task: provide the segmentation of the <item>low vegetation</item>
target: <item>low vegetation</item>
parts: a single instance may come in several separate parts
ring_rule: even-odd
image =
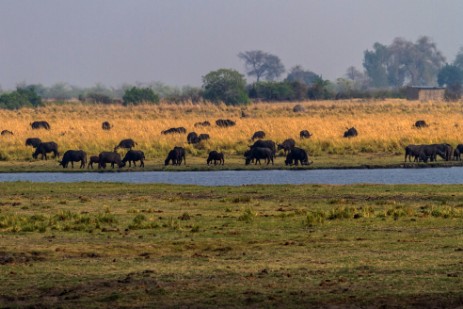
[[[79,104],[52,105],[31,109],[26,108],[15,111],[0,110],[1,131],[7,129],[15,134],[0,137],[0,160],[10,162],[31,161],[32,148],[24,145],[27,137],[38,137],[45,141],[56,141],[62,153],[69,149],[83,149],[90,155],[95,155],[102,151],[112,150],[122,138],[132,138],[138,143],[137,148],[144,151],[147,159],[147,167],[152,162],[159,165],[174,146],[184,146],[187,150],[187,156],[204,164],[209,150],[216,150],[224,153],[227,162],[243,162],[242,155],[250,143],[250,139],[254,132],[261,130],[266,131],[266,138],[279,142],[289,138],[294,138],[299,146],[307,150],[315,162],[334,161],[348,166],[355,156],[369,156],[373,159],[388,158],[384,162],[396,164],[402,162],[403,150],[407,144],[449,143],[455,146],[462,142],[460,131],[462,124],[462,103],[436,102],[418,102],[399,100],[380,101],[331,101],[287,103],[257,103],[243,107],[208,104],[187,104],[175,105],[169,104],[129,106],[111,105],[85,105]],[[162,131],[174,127],[185,127],[188,132],[207,133],[211,138],[197,145],[187,144],[186,134],[161,135]],[[29,124],[35,120],[48,120],[52,130],[32,130]],[[217,127],[214,123],[218,119],[230,119],[237,122],[235,126],[224,128]],[[355,126],[359,135],[354,138],[343,138],[344,130]],[[306,129],[314,135],[308,139],[299,139],[299,132]],[[419,129],[413,126],[417,120],[425,120],[429,127]],[[101,130],[102,121],[109,121],[113,127],[109,130]],[[199,127],[193,125],[206,120],[212,123],[211,127]],[[293,111],[296,104],[303,108],[299,113]]]
[[[2,183],[0,188],[0,304],[4,307],[32,308],[53,307],[105,308],[176,307],[212,308],[221,307],[455,307],[462,306],[461,288],[463,244],[461,240],[463,217],[463,188],[459,185],[436,186],[422,185],[389,186],[371,185],[336,186],[320,185],[218,187],[108,184],[99,183],[61,184]]]

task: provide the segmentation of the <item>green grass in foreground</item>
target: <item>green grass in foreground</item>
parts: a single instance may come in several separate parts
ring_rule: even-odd
[[[0,183],[0,307],[128,308],[151,307],[328,307],[332,306],[405,307],[462,307],[463,245],[463,185],[436,186],[424,185],[370,185],[330,186],[326,185],[215,187],[110,184],[98,183],[66,184]]]

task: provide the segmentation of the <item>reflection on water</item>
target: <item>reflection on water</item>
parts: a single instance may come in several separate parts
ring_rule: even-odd
[[[188,184],[207,186],[219,186],[226,185],[235,186],[253,184],[346,184],[361,183],[384,184],[463,184],[463,167],[453,167],[451,168],[390,169],[350,169],[342,170],[338,169],[310,170],[297,171],[293,170],[234,171],[206,171],[184,172],[129,172],[107,173],[0,173],[0,182],[22,181],[39,182],[104,182]]]

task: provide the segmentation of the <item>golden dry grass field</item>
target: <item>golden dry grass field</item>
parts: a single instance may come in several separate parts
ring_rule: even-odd
[[[267,138],[279,142],[291,137],[314,158],[319,157],[370,154],[388,156],[399,162],[403,152],[403,147],[409,144],[440,143],[446,142],[455,146],[463,141],[463,103],[408,101],[407,100],[381,100],[313,101],[291,103],[256,103],[243,107],[207,104],[185,104],[179,105],[163,103],[159,105],[146,105],[127,107],[116,105],[85,105],[78,103],[52,104],[36,109],[21,109],[16,111],[0,110],[0,131],[7,129],[14,132],[14,136],[0,136],[0,160],[8,162],[21,161],[31,161],[32,148],[25,146],[25,139],[29,137],[38,137],[45,141],[54,141],[58,143],[61,153],[69,149],[83,149],[90,155],[95,155],[102,151],[110,151],[121,139],[132,138],[138,143],[137,148],[144,151],[148,160],[161,164],[169,150],[175,146],[186,146],[188,156],[203,163],[209,150],[223,151],[226,157],[241,163],[243,153],[250,143],[250,138],[255,131],[262,130],[266,132]],[[180,126],[185,127],[187,132],[208,133],[212,138],[196,147],[187,144],[186,134],[160,135],[162,130]],[[30,122],[44,119],[51,124],[51,130],[31,130]],[[225,118],[236,121],[236,126],[228,128],[217,127],[214,120]],[[342,138],[346,128],[353,126],[358,130],[360,136],[350,139]],[[305,128],[314,134],[310,139],[301,140],[298,133]],[[429,128],[417,129],[412,126],[418,120],[424,120],[429,124]],[[207,120],[212,123],[211,127],[195,128],[193,124]],[[114,127],[109,131],[101,130],[102,121],[109,121]],[[304,106],[304,112],[293,113],[293,107],[297,104]],[[242,118],[243,111],[248,117]]]

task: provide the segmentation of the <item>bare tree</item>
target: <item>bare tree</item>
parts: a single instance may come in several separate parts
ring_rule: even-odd
[[[277,56],[258,50],[248,51],[239,53],[238,57],[244,61],[247,76],[255,76],[258,83],[262,77],[267,80],[274,80],[280,76],[285,72],[284,66],[281,61]]]

